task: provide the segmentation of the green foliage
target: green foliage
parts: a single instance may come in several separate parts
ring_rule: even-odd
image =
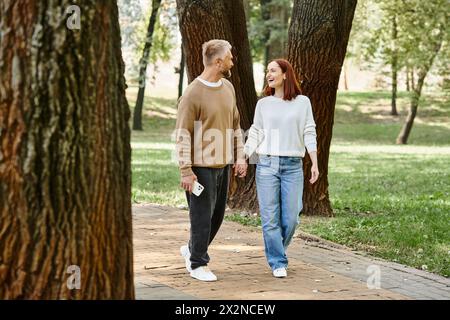
[[[261,226],[261,221],[259,216],[257,215],[253,215],[253,216],[246,213],[230,213],[232,214],[228,214],[225,216],[225,220],[236,222],[246,226],[250,226],[257,227]]]
[[[265,63],[265,47],[271,45],[281,43],[287,43],[288,37],[288,27],[277,17],[271,17],[271,12],[275,8],[286,8],[290,13],[292,8],[293,2],[288,0],[244,0],[249,4],[250,9],[247,26],[252,56],[254,62]]]
[[[437,53],[441,51],[436,58],[438,67],[437,74],[445,75],[448,69],[448,43],[450,38],[449,29],[449,13],[447,0],[431,0],[427,1],[417,0],[367,0],[358,2],[348,50],[348,57],[354,57],[359,61],[363,61],[363,65],[378,70],[383,70],[383,66],[391,65],[395,54],[398,58],[397,70],[407,68],[415,71],[417,80],[421,74],[426,74],[432,66],[433,60]],[[394,18],[396,23],[397,39],[393,41],[393,34]]]
[[[145,16],[142,10],[140,0],[118,0],[119,16],[121,30],[122,50],[126,68],[125,73],[127,78],[137,77],[139,66],[139,60],[142,53],[140,49],[145,38]]]
[[[127,79],[136,81],[139,73],[139,62],[142,56],[146,38],[148,23],[151,13],[152,7],[143,8],[140,0],[119,0],[118,2],[120,17],[123,55],[125,59],[126,71],[126,75]],[[153,65],[155,74],[157,70],[157,61],[168,61],[171,55],[171,51],[175,48],[178,27],[176,13],[175,0],[162,0],[152,40],[152,47],[150,51],[149,63]]]
[[[175,0],[163,0],[160,7],[159,16],[156,24],[155,29],[150,57],[150,62],[155,64],[158,60],[165,61],[170,60],[172,51],[176,46],[176,41],[178,29],[178,22],[176,10],[176,4]]]

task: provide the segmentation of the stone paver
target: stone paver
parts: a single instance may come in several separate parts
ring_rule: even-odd
[[[184,267],[184,260],[179,253],[179,247],[187,242],[189,234],[189,218],[186,210],[155,205],[135,205],[133,209],[135,281],[137,299],[172,299],[176,300],[193,299],[271,299],[446,299],[450,299],[450,280],[427,272],[384,261],[302,233],[297,235],[288,249],[289,262],[288,277],[284,279],[277,279],[272,276],[264,255],[264,246],[260,229],[241,225],[233,222],[225,221],[209,250],[211,261],[209,266],[218,277],[218,282],[206,283],[191,278]],[[380,289],[369,289],[367,284],[368,277],[378,275]],[[373,286],[378,283],[369,281]]]

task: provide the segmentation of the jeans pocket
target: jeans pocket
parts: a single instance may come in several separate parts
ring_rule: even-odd
[[[259,155],[258,165],[263,166],[270,166],[271,162],[270,156],[264,155]]]

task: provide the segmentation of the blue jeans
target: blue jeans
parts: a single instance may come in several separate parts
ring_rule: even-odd
[[[258,200],[259,204],[265,248],[266,257],[272,270],[283,267],[286,268],[288,264],[288,260],[285,252],[294,234],[296,227],[300,221],[299,215],[302,208],[303,180],[303,175],[302,158],[298,157],[288,157],[260,155],[256,170],[256,179]]]

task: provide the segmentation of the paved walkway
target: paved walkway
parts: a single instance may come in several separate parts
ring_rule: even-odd
[[[368,256],[320,239],[302,234],[297,234],[288,250],[289,263],[288,278],[277,279],[272,276],[265,260],[261,229],[243,226],[233,222],[225,221],[209,250],[211,260],[209,267],[218,276],[218,281],[210,283],[201,282],[190,277],[185,268],[183,259],[179,253],[179,247],[187,241],[189,233],[189,222],[188,211],[175,208],[153,205],[135,205],[133,209],[135,281],[137,299],[239,299],[271,299],[446,299],[450,299],[450,280],[430,273]]]

